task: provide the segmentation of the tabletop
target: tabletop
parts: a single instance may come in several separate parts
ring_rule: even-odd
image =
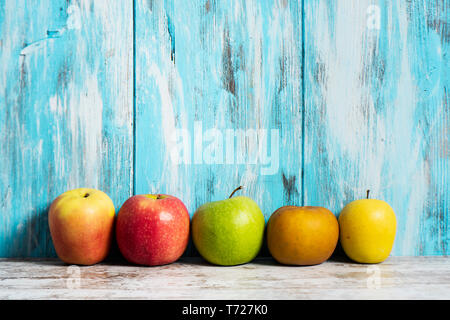
[[[213,266],[200,258],[182,258],[178,262],[164,266],[148,267],[129,265],[124,262],[102,263],[91,266],[82,266],[68,265],[56,259],[0,259],[0,299],[182,299],[227,299],[232,300],[289,299],[450,299],[450,261],[449,257],[420,257],[390,257],[383,263],[372,265],[352,263],[342,258],[334,258],[320,265],[301,267],[280,265],[270,258],[259,258],[248,264],[230,267]]]

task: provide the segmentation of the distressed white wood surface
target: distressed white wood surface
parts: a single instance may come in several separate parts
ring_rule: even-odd
[[[383,263],[376,265],[355,264],[345,260],[331,260],[317,266],[303,267],[282,266],[267,258],[256,259],[253,263],[232,267],[219,267],[208,264],[199,258],[185,258],[176,263],[159,267],[141,267],[123,264],[102,264],[86,267],[69,266],[56,259],[33,259],[26,260],[0,259],[0,299],[240,299],[416,299],[450,299],[450,259],[446,257],[391,257]]]

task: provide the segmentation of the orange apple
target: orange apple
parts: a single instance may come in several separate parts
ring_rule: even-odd
[[[267,226],[267,235],[268,247],[271,254],[277,261],[283,264],[294,265],[312,265],[319,264],[327,260],[331,255],[335,249],[338,241],[339,233],[339,227],[337,219],[332,212],[325,208],[309,206],[302,207],[294,206],[285,206],[276,210],[269,219]]]
[[[49,226],[52,239],[58,257],[63,261],[70,264],[91,265],[100,262],[107,256],[111,243],[113,232],[115,213],[115,209],[112,200],[103,192],[99,190],[86,188],[80,188],[65,192],[56,198],[51,204],[48,215]]]

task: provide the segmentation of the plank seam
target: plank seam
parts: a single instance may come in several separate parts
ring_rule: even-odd
[[[301,128],[302,134],[302,149],[301,184],[301,205],[304,206],[305,204],[305,187],[304,189],[305,184],[304,179],[305,181],[305,172],[304,174],[305,166],[305,116],[306,112],[305,111],[306,107],[305,102],[305,15],[304,13],[305,9],[304,4],[304,0],[301,0],[301,22],[302,24],[301,28],[302,44],[302,49],[301,77],[302,84],[301,85],[302,91],[301,96],[302,94],[302,130]]]
[[[134,195],[136,190],[136,173],[135,175],[136,169],[136,118],[137,120],[136,113],[136,1],[134,0],[132,2],[133,8],[132,12],[133,26],[133,80],[133,161],[131,177],[132,181],[131,195]]]

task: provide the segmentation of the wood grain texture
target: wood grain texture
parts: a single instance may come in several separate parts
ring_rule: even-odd
[[[199,258],[184,258],[176,263],[159,267],[141,267],[117,264],[113,265],[103,264],[87,267],[68,266],[57,260],[0,260],[0,299],[162,299],[185,299],[194,300],[199,299],[248,300],[287,299],[336,299],[340,300],[363,299],[450,299],[450,257],[392,257],[381,264],[375,265],[354,264],[347,261],[329,261],[317,266],[305,267],[281,266],[269,258],[260,258],[249,264],[232,267],[221,267],[209,265]]]
[[[0,256],[55,256],[48,229],[47,210],[52,200],[66,190],[81,187],[90,187],[102,189],[111,197],[116,205],[126,199],[131,193],[132,180],[133,118],[133,51],[132,4],[120,1],[107,4],[101,1],[2,1],[0,8],[0,131]]]
[[[301,198],[302,140],[301,25],[301,7],[297,1],[137,1],[135,21],[136,27],[136,193],[168,193],[179,197],[186,205],[191,214],[203,203],[228,197],[232,190],[240,185],[244,186],[243,194],[250,196],[260,205],[266,218],[276,209],[285,204],[300,204]],[[267,139],[257,132],[259,139],[255,145],[248,139],[235,139],[230,151],[226,143],[226,131],[231,130],[267,130]],[[272,174],[264,171],[268,166],[260,159],[251,159],[265,141],[280,163]],[[174,145],[188,136],[186,143],[189,154],[178,163],[171,158]],[[271,147],[271,129],[279,130],[279,146]],[[172,136],[176,129],[184,129],[182,138]],[[207,157],[210,148],[215,149],[215,157]],[[202,131],[203,139],[195,133]],[[242,162],[237,157],[244,155]]]
[[[449,239],[449,125],[448,89],[449,51],[449,31],[448,27],[449,7],[444,1],[338,1],[305,1],[305,9],[305,154],[305,178],[304,182],[305,204],[326,206],[337,214],[348,202],[365,197],[367,188],[371,190],[370,197],[386,200],[393,208],[398,218],[398,230],[393,255],[421,255],[448,254]],[[373,28],[373,14],[378,9],[380,13],[380,28]]]

